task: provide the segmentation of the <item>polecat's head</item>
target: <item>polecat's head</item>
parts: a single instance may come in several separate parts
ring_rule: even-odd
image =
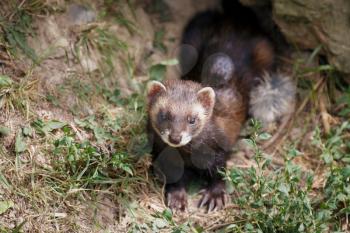
[[[147,95],[148,101],[148,113],[153,128],[160,136],[164,142],[173,147],[178,147],[183,146],[190,142],[195,137],[201,133],[204,127],[210,118],[212,114],[215,102],[215,91],[210,87],[205,87],[203,88],[198,84],[191,81],[173,80],[169,80],[163,84],[157,81],[151,81],[148,85]]]

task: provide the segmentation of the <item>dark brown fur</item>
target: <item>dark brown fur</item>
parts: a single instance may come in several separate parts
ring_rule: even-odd
[[[187,206],[187,198],[185,184],[194,177],[203,177],[209,183],[200,201],[199,206],[207,206],[208,210],[224,207],[225,201],[225,184],[218,172],[226,167],[226,162],[233,146],[237,139],[242,125],[246,121],[250,90],[258,81],[255,77],[260,77],[264,71],[272,69],[274,61],[274,53],[269,41],[261,32],[256,21],[248,16],[252,14],[241,6],[236,11],[242,13],[241,18],[237,16],[230,16],[218,12],[210,11],[199,14],[193,18],[185,29],[183,36],[182,43],[187,45],[180,51],[180,62],[183,73],[182,78],[188,81],[176,80],[164,82],[166,89],[171,91],[158,94],[151,93],[153,97],[149,101],[149,119],[157,119],[155,114],[159,114],[159,110],[153,111],[159,104],[158,100],[164,95],[171,95],[171,100],[165,110],[171,112],[170,115],[189,113],[198,99],[194,96],[202,87],[209,86],[213,88],[216,96],[213,112],[207,115],[208,119],[201,122],[202,130],[187,145],[173,149],[181,155],[178,160],[175,155],[166,155],[162,162],[169,165],[160,164],[161,172],[168,173],[167,168],[180,166],[179,172],[183,172],[175,182],[167,182],[166,187],[168,206],[173,209],[184,210]],[[152,152],[155,168],[160,155],[168,146],[159,135],[160,128],[169,126],[161,126],[162,121],[158,122],[149,120],[148,129],[150,140],[154,143]],[[187,127],[183,116],[181,120],[168,121],[173,127],[176,121],[176,128]]]

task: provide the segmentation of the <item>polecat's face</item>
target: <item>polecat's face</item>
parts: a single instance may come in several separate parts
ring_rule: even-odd
[[[174,81],[168,81],[166,86],[159,82],[155,81],[150,82],[148,86],[148,107],[149,117],[153,127],[165,143],[173,147],[179,147],[187,144],[203,130],[203,128],[211,116],[215,101],[215,94],[212,88],[208,87],[201,89],[199,85],[189,81],[172,80]]]

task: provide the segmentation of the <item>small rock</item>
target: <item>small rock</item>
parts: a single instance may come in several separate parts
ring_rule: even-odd
[[[81,25],[85,24],[90,23],[96,20],[96,12],[83,5],[77,4],[73,4],[69,6],[68,11],[68,15],[69,19],[73,25]]]

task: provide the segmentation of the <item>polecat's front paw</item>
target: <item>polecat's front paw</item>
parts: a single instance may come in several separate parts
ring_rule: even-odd
[[[202,196],[199,202],[198,207],[201,208],[205,205],[207,207],[207,211],[210,212],[214,210],[219,210],[223,208],[228,201],[228,197],[226,193],[226,191],[225,184],[218,183],[218,184],[213,185],[206,189],[200,192]]]
[[[179,211],[183,212],[187,209],[188,203],[187,198],[187,194],[185,188],[175,188],[173,189],[169,189],[167,192],[166,198],[167,200],[167,206],[171,209],[175,211]]]

